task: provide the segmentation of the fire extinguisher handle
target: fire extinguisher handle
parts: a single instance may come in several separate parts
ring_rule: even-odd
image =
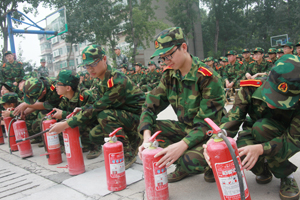
[[[55,110],[53,109],[52,111],[45,115],[47,116],[51,115]]]
[[[158,135],[159,134],[163,131],[159,131],[155,132],[149,139],[149,142],[154,142],[156,138]]]
[[[66,119],[68,119],[74,116],[76,114],[73,112],[67,116]]]
[[[208,124],[213,130],[213,132],[210,132],[208,133],[217,134],[221,132],[221,129],[209,118],[205,118],[204,120],[207,124],[208,122]]]
[[[120,127],[116,129],[111,133],[110,132],[109,137],[111,137],[115,136],[115,135],[118,131],[122,129],[122,127]]]

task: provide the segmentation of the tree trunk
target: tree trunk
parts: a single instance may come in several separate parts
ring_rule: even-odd
[[[216,30],[214,44],[214,50],[215,54],[217,54],[218,48],[218,44],[219,30],[219,21],[217,18],[216,23]]]
[[[133,45],[134,45],[133,49],[133,53],[132,58],[134,64],[136,62],[135,58],[136,54],[136,50],[137,46],[135,37],[134,26],[132,16],[132,0],[130,0],[128,1],[129,9],[129,18],[131,26],[131,30],[133,41]]]

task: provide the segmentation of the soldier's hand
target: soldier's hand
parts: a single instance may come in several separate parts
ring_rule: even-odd
[[[14,109],[13,115],[16,116],[20,115],[18,114],[23,114],[25,110],[28,106],[28,104],[24,102],[22,103]]]
[[[74,114],[76,114],[82,110],[80,107],[76,107],[73,111]]]
[[[142,160],[142,151],[145,149],[144,144],[148,142],[150,137],[151,137],[151,131],[149,130],[144,130],[143,136],[144,140],[142,144],[139,148],[139,152],[138,153],[140,159]]]
[[[16,82],[14,82],[13,85],[17,86],[19,84]]]
[[[263,154],[263,146],[260,144],[256,144],[258,145],[249,145],[238,149],[239,155],[240,157],[245,156],[245,157],[242,162],[242,165],[244,169],[249,170],[255,165],[257,161],[259,156]]]
[[[58,119],[62,119],[62,110],[61,110],[57,108],[52,109],[56,111],[52,116],[54,118]]]
[[[252,79],[251,74],[247,73],[245,75],[247,79]]]
[[[70,127],[65,120],[64,122],[60,122],[53,124],[50,126],[52,128],[48,131],[50,132],[54,132],[58,133],[62,132],[66,129]]]
[[[10,111],[8,111],[4,110],[3,112],[2,110],[2,116],[3,118],[10,117]]]
[[[154,158],[164,155],[157,163],[156,166],[160,166],[158,167],[161,168],[165,166],[168,167],[172,164],[188,149],[188,145],[183,141],[181,139],[181,141],[168,146],[154,156]]]

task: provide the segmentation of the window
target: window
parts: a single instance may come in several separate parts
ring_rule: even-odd
[[[57,57],[61,55],[60,52],[61,48],[59,49],[57,49],[53,51],[53,57]]]
[[[51,39],[51,43],[54,44],[58,42],[58,37],[55,37]]]

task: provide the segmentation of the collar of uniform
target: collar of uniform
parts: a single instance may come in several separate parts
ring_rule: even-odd
[[[105,73],[104,80],[102,81],[101,79],[100,81],[102,85],[106,85],[107,82],[111,77],[112,72],[114,71],[110,65],[107,65],[107,69]]]
[[[264,60],[266,59],[262,59],[262,62],[258,65],[264,64],[268,61]],[[256,64],[259,64],[257,63],[259,62],[255,61]]]
[[[70,102],[75,103],[77,103],[79,98],[79,94],[80,96],[78,89],[79,91],[79,87],[76,92],[75,91],[74,95],[70,100]]]
[[[200,67],[198,66],[202,66],[200,61],[199,58],[192,55],[190,55],[192,58],[192,65],[190,70],[183,78],[183,79],[181,78],[181,74],[179,70],[173,70],[173,71],[171,75],[172,76],[178,79],[178,80],[191,80],[193,81],[197,79],[197,76],[196,76],[198,68]]]

